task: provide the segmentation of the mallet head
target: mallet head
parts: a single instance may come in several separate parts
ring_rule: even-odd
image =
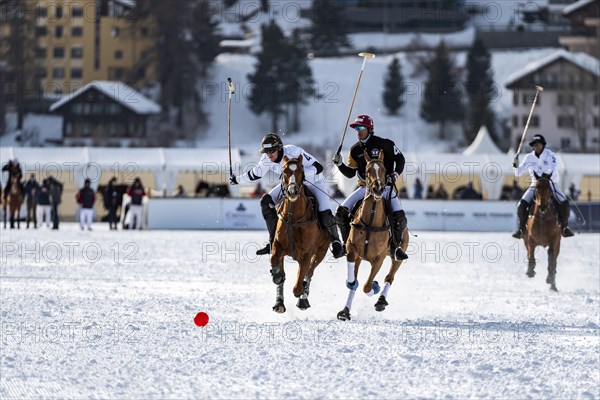
[[[358,54],[361,57],[368,58],[370,59],[375,58],[375,54],[366,52],[362,52]]]
[[[542,86],[536,85],[535,87],[537,91],[542,92],[544,91],[544,88]]]

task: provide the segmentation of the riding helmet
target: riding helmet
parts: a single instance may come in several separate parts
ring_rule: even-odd
[[[281,149],[283,145],[281,138],[275,133],[268,134],[262,139],[260,153],[265,153],[270,152]]]
[[[350,124],[350,128],[354,128],[357,126],[364,126],[371,129],[374,129],[374,123],[371,117],[367,115],[362,115],[362,114],[357,116],[354,122]]]
[[[532,146],[536,143],[539,143],[545,146],[547,144],[545,138],[540,134],[535,134],[532,139],[529,143],[530,146]]]

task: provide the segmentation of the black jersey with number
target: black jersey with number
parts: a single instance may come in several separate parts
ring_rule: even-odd
[[[364,153],[366,150],[370,158],[375,158],[379,156],[379,152],[383,150],[384,156],[384,165],[386,169],[386,176],[395,172],[400,175],[403,171],[405,163],[405,159],[401,151],[397,148],[392,140],[384,138],[371,134],[365,142],[360,141],[353,145],[348,156],[348,165],[342,164],[339,168],[343,175],[349,178],[353,177],[358,173],[359,182],[357,183],[361,186],[365,184],[365,173],[367,161],[365,160]]]

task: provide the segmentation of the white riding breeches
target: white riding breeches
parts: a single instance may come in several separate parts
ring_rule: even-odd
[[[366,187],[364,186],[359,186],[356,190],[347,197],[342,204],[342,205],[350,211],[352,211],[352,209],[359,200],[363,199],[365,195]],[[403,209],[401,202],[396,193],[392,193],[391,199],[392,211],[399,211]],[[391,186],[385,186],[383,197],[387,199],[392,188]]]
[[[317,199],[319,212],[329,210],[331,209],[330,201],[330,197],[328,195],[327,187],[324,181],[315,183],[309,182],[304,182],[305,189],[308,189],[315,197]],[[269,193],[269,194],[275,203],[278,204],[282,201],[284,197],[283,192],[281,188],[281,184],[277,184]]]
[[[558,185],[552,182],[550,186],[551,186],[553,193],[554,198],[559,202],[563,203],[566,199],[566,197]],[[521,199],[525,201],[530,204],[533,199],[535,191],[535,184],[529,186],[523,195]]]
[[[94,209],[92,208],[81,208],[80,211],[80,225],[83,229],[84,226],[91,228],[93,220]]]

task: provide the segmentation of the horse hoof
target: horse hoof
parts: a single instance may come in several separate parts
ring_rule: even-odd
[[[274,311],[278,313],[285,313],[286,311],[285,305],[284,305],[283,301],[278,300],[274,306],[273,307],[273,311]]]
[[[529,268],[526,273],[526,274],[529,278],[533,278],[535,275],[536,274],[533,268]]]
[[[357,279],[356,279],[351,283],[347,281],[346,282],[346,287],[350,290],[356,290],[359,284]]]
[[[301,310],[305,310],[309,308],[310,308],[310,304],[308,300],[309,299],[299,299],[297,303],[297,307]]]
[[[337,317],[338,320],[345,321],[351,320],[350,309],[349,311],[348,307],[345,307],[342,311],[338,312]]]
[[[381,289],[379,283],[377,281],[373,281],[372,284],[372,286],[373,294],[376,295],[380,292]]]
[[[384,310],[385,310],[386,306],[389,305],[384,296],[380,296],[377,302],[374,307],[376,311],[380,312]]]
[[[550,288],[550,290],[555,291],[553,292],[558,292],[558,290],[556,286],[557,285],[552,284]]]
[[[555,285],[554,284],[554,280],[555,282],[554,276],[550,275],[548,275],[546,279],[546,283],[549,284]]]

